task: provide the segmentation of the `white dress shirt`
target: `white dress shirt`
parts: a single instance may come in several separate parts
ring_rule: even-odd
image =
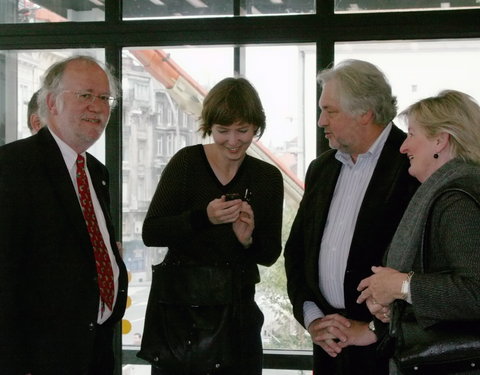
[[[358,216],[364,196],[384,145],[393,125],[389,124],[383,131],[366,153],[358,155],[356,163],[352,161],[351,155],[341,151],[337,151],[334,157],[342,163],[341,169],[330,205],[321,243],[319,261],[319,285],[321,293],[332,306],[339,309],[345,309],[344,292],[344,277],[351,244]],[[313,320],[323,317],[325,315],[313,301],[305,301],[304,306],[304,321],[307,328]]]
[[[104,215],[97,196],[92,184],[91,178],[88,170],[86,154],[84,153],[81,155],[85,157],[85,169],[89,185],[90,192],[95,213],[99,227],[101,233],[109,255],[112,267],[114,279],[114,307],[115,305],[118,287],[119,268],[112,250],[110,242],[110,238]],[[49,129],[49,130],[59,147],[68,170],[80,204],[80,200],[76,178],[77,169],[76,166],[76,161],[78,154],[69,146],[57,136]],[[105,303],[103,314],[102,311],[102,303],[99,297],[99,310],[97,319],[97,323],[100,324],[106,321],[111,316],[112,312]]]

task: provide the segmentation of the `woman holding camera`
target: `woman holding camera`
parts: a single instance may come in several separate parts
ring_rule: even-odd
[[[269,266],[276,261],[281,251],[281,237],[283,194],[283,182],[281,174],[277,168],[246,153],[255,136],[260,137],[265,129],[265,115],[257,92],[247,80],[242,78],[226,78],[213,87],[204,100],[200,127],[203,137],[212,136],[213,143],[185,147],[172,157],[163,172],[143,225],[143,241],[148,246],[167,246],[168,250],[164,261],[153,268],[152,288],[150,293],[140,356],[152,363],[152,375],[229,374],[260,375],[262,371],[262,346],[260,334],[264,317],[254,300],[255,284],[260,282],[258,264]]]

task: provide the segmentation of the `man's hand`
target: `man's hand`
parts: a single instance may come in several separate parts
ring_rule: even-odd
[[[351,327],[351,322],[346,318],[339,314],[332,314],[315,320],[309,325],[308,330],[311,336],[313,343],[319,345],[328,354],[332,357],[336,357],[341,351],[344,346],[341,344],[347,342],[348,338],[344,331]]]
[[[354,346],[366,346],[375,343],[377,340],[377,336],[368,327],[368,323],[354,320],[350,320],[351,326],[343,331],[347,337],[346,341],[341,343],[341,346],[344,347],[353,345]]]

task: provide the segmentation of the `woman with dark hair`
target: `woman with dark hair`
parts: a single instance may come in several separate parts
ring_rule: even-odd
[[[173,156],[163,172],[143,225],[143,241],[148,246],[167,246],[168,251],[163,262],[153,268],[153,277],[140,356],[152,363],[152,375],[221,374],[261,375],[262,370],[262,346],[260,333],[263,322],[263,315],[254,301],[255,284],[260,282],[258,264],[269,266],[276,261],[281,251],[281,236],[283,193],[283,180],[278,168],[246,154],[254,137],[261,135],[265,128],[265,116],[259,96],[253,86],[245,78],[226,78],[213,87],[204,100],[200,128],[204,137],[211,136],[214,143],[185,147]]]

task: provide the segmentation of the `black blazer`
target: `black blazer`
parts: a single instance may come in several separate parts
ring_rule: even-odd
[[[355,291],[360,281],[371,274],[371,265],[379,265],[406,207],[418,184],[416,180],[408,174],[409,161],[405,155],[400,154],[399,149],[406,135],[394,125],[382,151],[366,192],[358,217],[353,237],[345,273],[344,288],[347,318],[369,322],[372,316],[365,305],[355,303],[359,293]],[[325,314],[337,312],[325,299],[319,290],[319,272],[318,265],[320,246],[331,200],[342,165],[335,157],[336,150],[328,150],[311,163],[306,174],[304,194],[284,250],[288,293],[293,306],[294,314],[299,323],[304,325],[303,306],[305,301],[314,301]]]
[[[90,362],[98,310],[99,294],[94,256],[87,229],[73,184],[57,144],[47,129],[42,129],[37,135],[0,147],[0,368],[2,373],[23,374],[28,370],[35,374],[82,374]],[[118,251],[109,210],[108,171],[95,157],[87,154],[87,164],[92,181],[106,219],[112,246],[120,272],[119,287],[113,314],[102,327],[113,330],[114,323],[120,320],[125,310],[127,290],[127,275],[125,266]]]

